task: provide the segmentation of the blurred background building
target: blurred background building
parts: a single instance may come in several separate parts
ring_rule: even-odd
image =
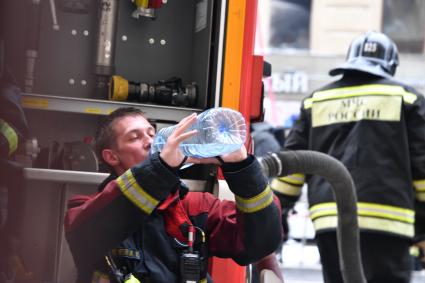
[[[266,95],[266,120],[274,125],[290,125],[298,110],[301,99],[308,95],[315,89],[333,80],[327,73],[330,69],[344,62],[347,49],[353,38],[367,31],[372,30],[384,32],[394,40],[399,48],[400,62],[395,78],[411,85],[421,92],[425,94],[425,1],[419,0],[259,0],[256,50],[258,54],[263,54],[266,60],[272,64],[272,77],[265,81]]]

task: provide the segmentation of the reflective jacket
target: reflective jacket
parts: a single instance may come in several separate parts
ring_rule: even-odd
[[[108,277],[108,268],[104,256],[108,254],[123,273],[129,273],[142,282],[169,283],[180,282],[180,258],[183,251],[187,249],[189,224],[196,227],[194,249],[204,258],[201,272],[202,282],[211,282],[207,275],[207,259],[211,256],[231,258],[241,265],[246,265],[274,252],[281,239],[279,202],[267,186],[267,182],[260,169],[258,162],[251,156],[246,160],[239,163],[222,165],[224,176],[230,188],[235,195],[236,201],[221,201],[209,193],[189,192],[182,186],[177,174],[161,162],[158,154],[155,154],[142,163],[115,179],[107,183],[102,191],[92,196],[77,196],[70,200],[65,222],[66,236],[78,270],[78,282],[106,282],[97,279]]]
[[[4,159],[8,159],[16,152],[19,143],[23,141],[27,134],[28,130],[27,122],[25,118],[23,110],[20,104],[20,97],[21,93],[18,87],[5,81],[0,81],[0,158]]]
[[[21,90],[12,83],[7,82],[4,76],[0,81],[0,239],[7,235],[12,238],[20,236],[20,230],[23,210],[21,202],[23,194],[24,184],[24,179],[22,165],[14,160],[15,154],[19,147],[24,141],[28,133],[28,128],[26,119],[20,103]],[[4,243],[0,243],[0,250],[2,250],[2,254],[6,254],[8,247],[6,244],[6,250],[3,246]]]
[[[285,150],[297,150],[306,149],[326,153],[341,161],[347,168],[351,174],[356,187],[358,199],[358,220],[361,231],[373,231],[411,239],[415,234],[414,228],[415,218],[415,201],[418,211],[423,210],[425,203],[425,104],[424,97],[411,88],[394,81],[356,72],[354,76],[347,74],[341,79],[322,88],[303,100],[300,115],[285,143]],[[286,207],[298,199],[305,179],[308,183],[308,197],[310,208],[310,215],[317,233],[335,229],[337,224],[337,214],[336,205],[330,184],[318,176],[305,176],[301,173],[273,180],[271,186]],[[417,223],[418,228],[425,225],[422,217],[418,217],[422,223]]]

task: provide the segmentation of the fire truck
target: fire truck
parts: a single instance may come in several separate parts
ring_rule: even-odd
[[[70,251],[64,238],[63,222],[67,199],[74,194],[91,194],[106,176],[93,153],[92,141],[101,118],[119,107],[130,106],[140,108],[157,128],[174,124],[190,114],[214,107],[227,107],[240,111],[246,119],[248,131],[251,122],[262,118],[262,79],[265,72],[263,57],[254,55],[254,45],[257,10],[257,0],[35,0],[5,1],[4,16],[9,18],[8,30],[14,49],[10,55],[16,63],[11,67],[23,92],[21,102],[29,123],[31,137],[26,144],[26,150],[16,158],[26,167],[26,180],[31,183],[22,197],[24,220],[22,225],[21,272],[32,275],[29,282],[74,282],[76,274]],[[194,190],[209,191],[219,195],[223,181],[216,167],[193,166],[182,175]],[[210,263],[210,272],[215,282],[237,283],[246,281],[246,269],[229,260],[213,258]],[[251,148],[249,137],[246,145]]]

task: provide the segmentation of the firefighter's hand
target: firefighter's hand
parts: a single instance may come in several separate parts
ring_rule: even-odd
[[[208,158],[196,158],[190,157],[187,159],[187,163],[202,164],[212,164],[219,165],[223,162],[227,163],[231,163],[238,162],[245,160],[248,156],[246,148],[243,144],[240,149],[230,153],[220,156],[222,162],[220,160],[214,157]]]
[[[420,257],[421,261],[425,267],[425,240],[424,240],[422,241],[421,241],[417,243],[416,244],[416,245],[419,249],[421,251],[420,253]]]
[[[227,154],[221,156],[221,158],[224,162],[229,163],[239,162],[245,160],[248,156],[247,151],[245,146],[243,145],[240,149],[231,153]]]
[[[194,113],[188,116],[183,119],[177,124],[176,128],[173,132],[168,138],[166,143],[163,148],[160,154],[161,159],[169,166],[173,168],[176,168],[182,165],[185,160],[185,157],[179,148],[179,144],[183,141],[197,134],[196,130],[185,132],[190,126],[196,122],[198,114]]]

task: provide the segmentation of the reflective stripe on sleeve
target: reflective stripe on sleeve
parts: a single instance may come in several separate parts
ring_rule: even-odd
[[[273,202],[273,194],[269,187],[267,187],[263,192],[256,196],[248,199],[237,196],[235,196],[236,205],[239,210],[245,213],[253,213],[263,209],[268,206]]]
[[[295,174],[284,177],[276,178],[271,181],[270,187],[272,190],[285,195],[294,196],[299,196],[301,193],[301,189],[304,183],[305,179],[305,175],[303,174]]]
[[[413,185],[416,191],[416,198],[417,200],[425,202],[425,180],[415,180],[414,182],[413,180]]]
[[[9,146],[9,155],[13,154],[17,149],[18,143],[18,136],[15,130],[5,121],[1,119],[0,120],[0,134],[1,134],[5,137],[8,142]]]
[[[374,85],[367,85],[347,87],[338,88],[316,92],[314,93],[312,97],[305,100],[304,103],[304,108],[307,109],[311,108],[314,102],[351,97],[372,95],[397,96],[402,96],[404,101],[409,104],[413,104],[417,100],[417,95],[413,93],[407,92],[402,86],[373,84]]]
[[[128,169],[124,174],[117,178],[117,181],[121,191],[128,199],[147,214],[151,214],[154,209],[155,209],[159,202],[140,187],[133,175],[131,169]]]
[[[414,211],[409,209],[402,208],[386,205],[367,203],[357,203],[359,227],[365,229],[383,231],[410,237],[414,236]],[[318,230],[329,228],[337,228],[337,210],[336,203],[332,202],[330,203],[325,203],[313,206],[310,208],[311,218],[317,231]]]

